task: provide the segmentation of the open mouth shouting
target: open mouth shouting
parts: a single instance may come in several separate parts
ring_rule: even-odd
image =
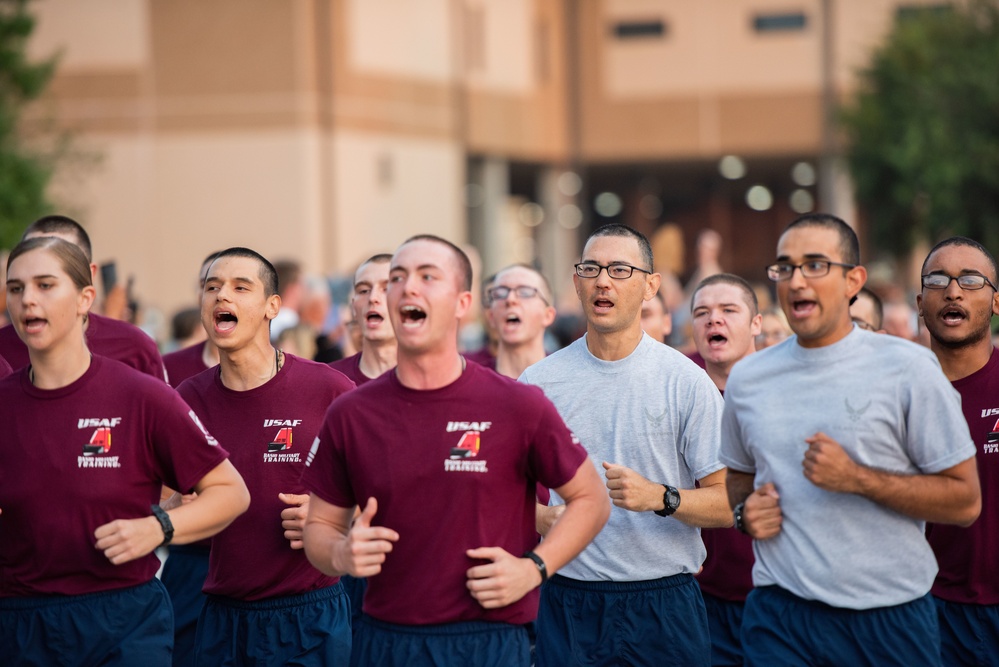
[[[938,319],[948,326],[959,326],[968,319],[968,313],[961,307],[954,305],[949,305],[941,310],[938,315]]]
[[[23,329],[26,334],[36,334],[43,330],[47,323],[46,319],[38,317],[29,316],[22,319],[23,325]]]
[[[425,311],[417,306],[413,305],[405,305],[400,308],[401,324],[404,329],[415,329],[420,327],[425,321],[427,316]]]
[[[235,328],[238,322],[238,318],[230,311],[224,310],[216,310],[214,313],[214,326],[216,333],[225,334],[232,332]]]
[[[365,315],[365,324],[368,329],[378,329],[385,320],[384,316],[380,313],[374,310],[369,310]]]
[[[594,311],[596,314],[607,313],[613,309],[615,304],[612,300],[604,297],[598,297],[593,300]]]
[[[708,335],[707,340],[708,348],[712,350],[723,349],[728,342],[728,338],[723,334],[715,332]]]
[[[811,315],[816,309],[818,305],[816,301],[803,299],[795,299],[791,301],[791,315],[795,318],[805,318]]]

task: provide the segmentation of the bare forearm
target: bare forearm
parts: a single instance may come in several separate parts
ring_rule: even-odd
[[[249,506],[250,498],[240,478],[239,483],[233,482],[215,484],[202,488],[195,499],[168,511],[174,531],[173,544],[187,544],[213,536],[225,528]]]
[[[726,488],[730,510],[740,503],[745,501],[748,496],[753,492],[755,483],[755,474],[749,473],[745,473],[728,469],[726,477]]]
[[[593,539],[601,530],[609,517],[610,505],[601,488],[595,493],[591,493],[573,499],[564,506],[564,510],[551,527],[543,542],[535,550],[545,562],[550,576],[578,555]]]
[[[342,576],[347,571],[339,571],[334,565],[333,553],[346,539],[346,535],[332,526],[318,522],[307,520],[304,532],[304,549],[309,562],[320,571],[329,576]]]
[[[733,523],[732,512],[728,504],[728,499],[724,482],[704,487],[680,490],[681,504],[672,516],[683,523],[692,526],[706,528],[731,527]]]
[[[976,520],[981,510],[981,497],[977,474],[964,479],[943,474],[902,475],[882,471],[859,465],[855,492],[883,506],[910,517],[931,522],[968,526]]]

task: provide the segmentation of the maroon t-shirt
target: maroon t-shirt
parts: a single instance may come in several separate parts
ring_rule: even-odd
[[[0,379],[4,378],[13,373],[13,369],[7,361],[0,356]]]
[[[963,413],[977,449],[976,458],[981,487],[982,507],[980,516],[970,527],[936,524],[927,524],[927,538],[937,557],[939,571],[931,591],[934,596],[956,603],[987,605],[999,604],[999,576],[996,569],[999,562],[999,352],[993,349],[990,359],[985,366],[973,374],[952,383],[961,396]]]
[[[90,313],[89,320],[85,335],[88,347],[93,354],[117,360],[142,372],[162,380],[166,380],[163,362],[154,340],[140,329],[129,323]],[[0,354],[16,371],[30,364],[27,348],[18,336],[12,324],[0,328]]]
[[[300,478],[309,446],[313,443],[326,411],[333,399],[355,386],[345,376],[321,364],[286,354],[284,364],[276,376],[262,386],[246,391],[234,391],[223,386],[218,367],[207,370],[181,384],[178,391],[218,439],[229,448],[232,462],[244,479],[252,498],[249,509],[212,540],[209,571],[204,588],[204,592],[247,601],[298,594],[333,585],[338,579],[325,576],[309,563],[303,550],[294,550],[284,535],[280,514],[288,506],[278,498],[278,493],[307,494]]]
[[[116,361],[96,356],[83,376],[68,386],[47,391],[32,386],[27,368],[0,381],[0,413],[6,426],[0,445],[0,597],[14,597],[83,594],[132,586],[151,580],[161,564],[154,554],[115,567],[95,546],[94,529],[113,520],[149,517],[151,505],[158,503],[162,485],[189,491],[228,456],[202,428],[190,407],[161,380],[155,380]]]
[[[490,351],[488,345],[475,351],[464,353],[463,356],[467,361],[495,369],[496,356]]]
[[[701,530],[701,537],[706,549],[706,557],[699,572],[696,577],[703,593],[728,601],[743,602],[753,588],[752,571],[755,560],[752,538],[733,527],[727,528],[705,528]]]
[[[208,369],[203,360],[203,352],[207,341],[198,343],[164,355],[162,359],[167,372],[168,381],[172,387],[177,388],[183,381]]]
[[[401,535],[377,576],[369,577],[363,608],[366,614],[386,622],[415,625],[481,620],[523,624],[535,618],[539,599],[537,589],[508,607],[486,610],[478,604],[466,588],[466,569],[482,562],[467,558],[466,549],[496,545],[517,556],[538,545],[535,529],[535,485],[539,481],[554,489],[570,481],[587,456],[540,389],[506,378],[475,364],[469,364],[458,380],[441,389],[421,391],[406,388],[389,372],[336,400],[330,408],[303,475],[304,484],[319,497],[337,507],[363,506],[371,496],[379,502],[373,524],[390,527]]]
[[[330,367],[344,374],[350,379],[359,387],[364,384],[373,379],[365,375],[360,368],[360,359],[362,353],[359,352],[351,356],[329,363]]]

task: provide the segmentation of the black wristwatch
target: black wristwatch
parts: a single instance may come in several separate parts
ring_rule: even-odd
[[[674,514],[679,507],[681,500],[679,492],[676,488],[662,483],[665,489],[664,496],[664,509],[660,510],[655,510],[654,513],[660,516],[665,517]]]
[[[156,517],[160,524],[164,534],[164,539],[160,546],[164,546],[170,543],[174,534],[174,528],[171,520],[167,512],[158,505],[151,505],[152,514]]]
[[[536,565],[539,571],[541,578],[541,584],[544,584],[548,577],[546,564],[545,564],[544,560],[533,551],[531,550],[525,552],[522,557],[532,560]]]
[[[744,507],[745,503],[744,501],[737,504],[733,509],[734,527],[742,533],[748,534],[744,521]]]

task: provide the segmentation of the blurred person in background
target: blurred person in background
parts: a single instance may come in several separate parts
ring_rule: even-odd
[[[90,312],[86,325],[86,339],[88,348],[91,352],[120,361],[140,371],[166,381],[166,372],[157,345],[151,337],[130,323]],[[22,241],[38,237],[57,237],[75,245],[83,252],[89,263],[92,283],[96,278],[98,267],[93,263],[91,242],[88,234],[78,222],[65,216],[51,215],[40,218],[29,225],[22,236]],[[29,364],[28,350],[11,324],[0,329],[0,355],[16,370]]]
[[[556,312],[553,306],[550,286],[542,274],[532,267],[525,265],[513,265],[500,270],[493,278],[486,292],[486,318],[489,328],[496,331],[498,342],[496,356],[491,364],[486,364],[502,375],[515,379],[519,378],[525,369],[546,356],[544,342],[546,329],[554,322]]]
[[[779,343],[785,340],[791,335],[792,331],[783,312],[778,305],[761,313],[761,332],[756,341],[756,349],[761,350]]]
[[[850,314],[854,323],[865,330],[883,333],[883,306],[880,297],[866,286],[858,294],[855,302],[850,305]]]
[[[643,331],[659,342],[666,343],[672,331],[672,316],[668,307],[664,290],[660,288],[653,299],[643,302],[641,312],[641,324]]]
[[[356,325],[360,340],[360,351],[350,356],[330,364],[335,369],[341,372],[359,386],[395,367],[397,352],[395,333],[388,313],[386,297],[389,277],[389,264],[393,255],[384,253],[375,255],[364,261],[355,271],[351,304],[352,320]]]
[[[281,310],[271,323],[271,340],[276,342],[284,330],[298,325],[300,317],[300,309],[305,288],[302,269],[300,263],[295,260],[283,259],[274,261],[274,267],[277,272],[278,287],[281,300]]]
[[[883,328],[885,333],[902,338],[906,340],[915,341],[917,337],[917,317],[915,309],[905,301],[890,301],[883,304]]]

